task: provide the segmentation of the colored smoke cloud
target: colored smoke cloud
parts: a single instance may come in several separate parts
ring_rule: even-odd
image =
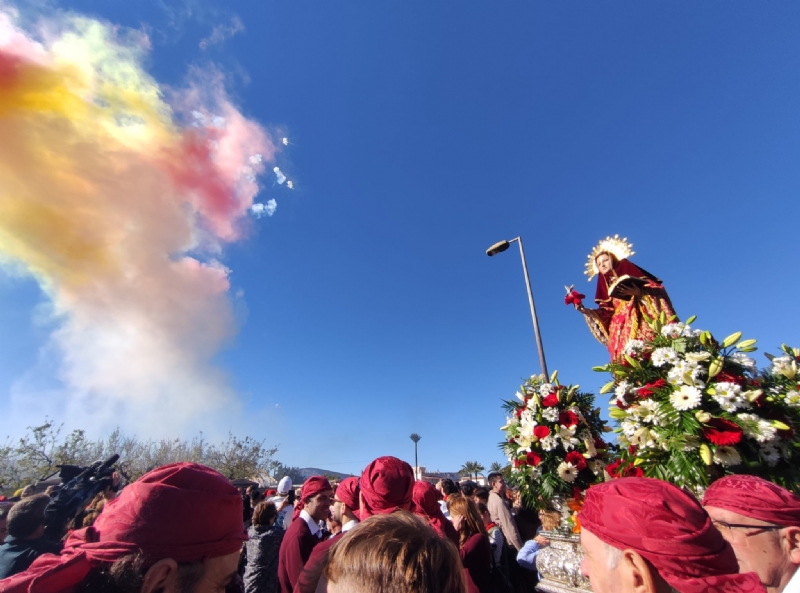
[[[12,14],[0,6],[0,263],[11,269],[23,268],[36,279],[49,301],[53,329],[47,351],[57,353],[58,375],[65,395],[59,397],[60,410],[42,410],[73,423],[120,423],[151,432],[168,427],[173,430],[213,411],[230,408],[236,401],[222,374],[209,362],[235,330],[227,269],[217,258],[225,244],[239,240],[258,189],[257,178],[274,158],[276,147],[261,126],[243,116],[226,96],[221,75],[209,69],[191,71],[186,89],[172,90],[162,88],[140,65],[149,45],[142,34],[119,29],[89,18],[62,15],[38,24],[36,37],[18,27]]]

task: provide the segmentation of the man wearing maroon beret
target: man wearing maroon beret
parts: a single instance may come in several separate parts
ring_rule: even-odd
[[[587,492],[579,517],[581,525],[581,544],[584,554],[581,570],[583,575],[590,580],[593,593],[765,593],[756,573],[738,574],[739,567],[732,549],[713,525],[708,515],[694,497],[671,484],[650,478],[620,478],[591,487]]]
[[[314,593],[322,574],[329,550],[337,541],[358,524],[357,514],[359,507],[359,477],[348,477],[341,481],[334,492],[334,500],[331,510],[332,517],[342,525],[342,530],[315,547],[305,565],[296,585],[296,590],[300,593]]]
[[[389,456],[383,456],[371,462],[362,473],[361,479],[353,483],[354,477],[342,481],[335,496],[352,509],[360,507],[358,514],[360,520],[365,520],[371,516],[389,514],[399,510],[412,510],[412,495],[414,484],[414,474],[410,465],[402,460]],[[351,522],[343,522],[343,534],[325,542],[316,548],[298,580],[297,592],[302,593],[313,593],[316,589],[329,553],[329,549],[340,539],[347,536],[344,526],[356,525]]]
[[[284,536],[279,553],[278,576],[281,588],[281,593],[293,593],[297,585],[299,577],[314,548],[322,541],[323,534],[318,523],[328,517],[332,500],[333,490],[327,479],[321,476],[313,476],[304,481],[299,502],[295,508],[292,521]]]
[[[242,543],[247,537],[242,520],[242,499],[238,490],[224,477],[213,469],[193,463],[175,463],[155,469],[125,488],[117,498],[108,502],[92,527],[74,531],[66,541],[61,555],[43,554],[26,571],[0,581],[0,593],[69,593],[86,590],[101,591],[137,591],[143,593],[177,593],[190,590],[196,593],[214,593],[221,591],[238,579],[237,571]]]
[[[713,483],[707,490],[703,500],[703,505],[724,538],[731,544],[742,572],[752,571],[757,574],[769,593],[800,593],[800,573],[797,569],[800,564],[800,497],[775,484],[755,476],[739,475],[725,477]]]

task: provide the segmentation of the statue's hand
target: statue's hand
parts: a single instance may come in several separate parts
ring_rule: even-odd
[[[578,311],[582,313],[586,313],[587,310],[582,303],[575,303],[575,307]]]
[[[625,295],[623,296],[637,297],[641,296],[643,293],[640,287],[634,285],[629,286],[620,288],[620,294]]]

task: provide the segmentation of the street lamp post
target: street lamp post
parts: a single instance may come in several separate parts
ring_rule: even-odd
[[[521,238],[519,236],[509,241],[504,240],[493,245],[486,251],[487,255],[491,257],[508,249],[511,243],[517,242],[519,246],[522,263],[527,290],[533,325],[538,352],[541,369],[546,381],[549,376],[546,365],[544,351],[538,325],[538,320],[535,308],[533,295],[525,256]]]

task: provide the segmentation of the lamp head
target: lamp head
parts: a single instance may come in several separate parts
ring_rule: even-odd
[[[510,245],[509,241],[503,240],[493,245],[486,251],[487,255],[491,257],[508,249]]]

